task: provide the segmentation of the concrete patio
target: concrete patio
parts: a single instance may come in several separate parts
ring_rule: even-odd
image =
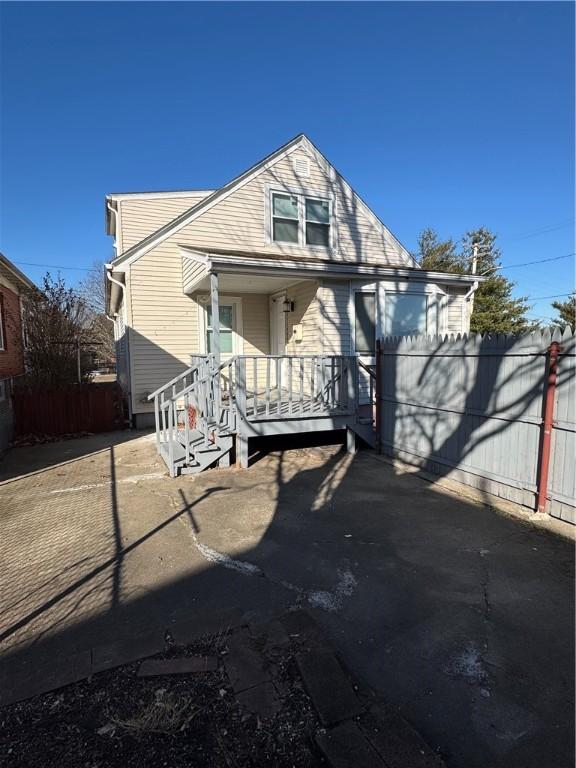
[[[438,747],[450,767],[572,766],[573,762],[573,618],[573,542],[393,469],[367,452],[352,457],[335,447],[305,448],[265,455],[247,471],[217,470],[191,478],[168,479],[156,454],[152,435],[119,433],[10,451],[0,466],[1,582],[0,586],[2,655],[0,673],[5,681],[19,669],[116,640],[134,638],[200,611],[239,609],[263,620],[300,605],[312,611],[351,668],[390,703],[396,705],[432,746]]]

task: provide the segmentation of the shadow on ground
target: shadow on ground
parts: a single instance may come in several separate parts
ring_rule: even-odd
[[[194,478],[166,479],[149,436],[118,444],[113,437],[107,449],[0,487],[3,547],[2,675],[99,644],[135,637],[193,614],[236,606],[262,620],[299,605],[311,610],[354,671],[390,703],[398,706],[432,746],[439,747],[449,766],[483,767],[571,766],[573,762],[573,547],[569,541],[428,485],[412,475],[398,473],[365,452],[351,458],[338,447],[303,448],[264,455],[247,471],[218,470]]]

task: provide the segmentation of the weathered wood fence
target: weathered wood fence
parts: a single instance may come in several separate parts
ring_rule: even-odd
[[[381,444],[384,453],[418,465],[435,474],[448,476],[477,488],[534,509],[542,444],[543,401],[547,378],[547,352],[552,341],[558,341],[561,348],[556,396],[547,509],[554,516],[575,523],[575,441],[576,365],[574,335],[568,329],[563,333],[546,331],[520,336],[421,337],[387,338],[382,343],[381,368]]]
[[[31,386],[16,386],[13,394],[15,437],[28,435],[45,436],[57,436],[87,432],[93,433],[109,431],[123,427],[125,421],[123,407],[122,391],[116,382],[96,384],[72,384],[55,389],[48,389]]]

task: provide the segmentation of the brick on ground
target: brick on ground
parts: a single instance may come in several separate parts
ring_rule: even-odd
[[[167,675],[183,675],[200,673],[214,671],[218,668],[218,659],[214,656],[191,656],[189,657],[169,659],[150,659],[143,662],[140,666],[138,672],[138,677],[147,677]]]
[[[308,653],[297,655],[296,660],[305,686],[313,702],[321,721],[325,725],[331,725],[346,719],[355,717],[363,713],[363,708],[357,697],[351,684],[341,667],[336,657],[331,651],[323,650],[314,650]]]
[[[147,657],[152,656],[164,651],[165,647],[164,632],[159,630],[152,633],[138,636],[125,640],[121,640],[92,649],[92,674],[134,662]]]
[[[0,705],[4,706],[61,688],[89,677],[91,673],[91,652],[87,650],[78,653],[66,655],[55,659],[49,665],[36,667],[32,669],[24,668],[16,674],[0,684]]]
[[[388,768],[355,723],[356,722],[347,721],[327,731],[318,732],[315,737],[315,741],[331,768]],[[403,768],[413,768],[407,764]]]
[[[237,699],[242,708],[248,713],[255,714],[262,718],[270,717],[280,711],[282,705],[275,688],[273,684],[269,682],[265,682],[243,691],[237,695]]]
[[[302,609],[293,611],[289,611],[280,618],[280,622],[284,627],[290,639],[304,647],[313,648],[323,648],[328,644],[327,640],[322,630],[312,616],[306,611]]]
[[[263,657],[252,648],[250,635],[246,632],[238,632],[231,636],[228,644],[229,652],[224,660],[225,668],[235,693],[243,691],[265,682],[269,682],[269,674]]]
[[[399,713],[384,705],[380,704],[373,706],[367,714],[360,719],[360,728],[389,768],[438,768],[445,768],[445,764],[438,754],[424,741],[420,735]]]

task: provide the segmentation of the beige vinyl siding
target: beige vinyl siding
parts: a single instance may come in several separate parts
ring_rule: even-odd
[[[294,301],[294,311],[287,315],[287,334],[286,355],[307,355],[321,352],[319,341],[317,292],[319,285],[317,281],[303,281],[287,289],[287,298]],[[302,324],[302,342],[296,342],[293,337],[294,329],[298,324]]]
[[[121,240],[122,252],[139,242],[145,237],[177,217],[209,195],[208,191],[190,192],[185,196],[166,197],[162,196],[149,198],[139,197],[120,199],[118,204],[119,208],[120,224],[122,233]]]
[[[325,354],[350,355],[350,328],[349,307],[350,285],[349,281],[325,281],[318,291],[319,322],[322,350]]]
[[[454,334],[463,333],[467,333],[469,329],[469,322],[467,305],[465,300],[466,288],[447,287],[448,296],[446,306],[446,332]]]
[[[206,268],[203,264],[196,262],[189,258],[183,257],[182,260],[182,288],[184,293],[189,294],[200,276],[206,272]]]
[[[332,181],[327,169],[321,168],[318,162],[311,158],[309,178],[297,178],[290,155],[281,160],[175,233],[164,242],[175,242],[195,247],[263,252],[273,256],[315,259],[332,259],[350,262],[373,262],[385,265],[406,265],[401,247],[380,223],[374,221],[338,174]],[[332,253],[328,250],[268,242],[269,195],[271,187],[295,192],[301,190],[312,195],[334,198],[337,235],[336,251]]]
[[[129,377],[127,363],[127,344],[126,327],[124,317],[124,308],[123,303],[119,308],[117,316],[114,323],[115,347],[117,380],[125,394],[129,391]]]
[[[130,351],[132,374],[133,408],[135,412],[151,411],[151,406],[144,402],[145,396],[185,369],[189,364],[190,355],[200,353],[202,347],[199,336],[199,311],[204,311],[195,298],[182,293],[182,263],[179,251],[169,243],[165,243],[132,264],[130,274],[132,327],[130,339]],[[241,297],[244,344],[243,348],[244,354],[270,354],[268,296],[263,294],[238,294],[233,295]],[[221,300],[226,300],[223,293]]]

